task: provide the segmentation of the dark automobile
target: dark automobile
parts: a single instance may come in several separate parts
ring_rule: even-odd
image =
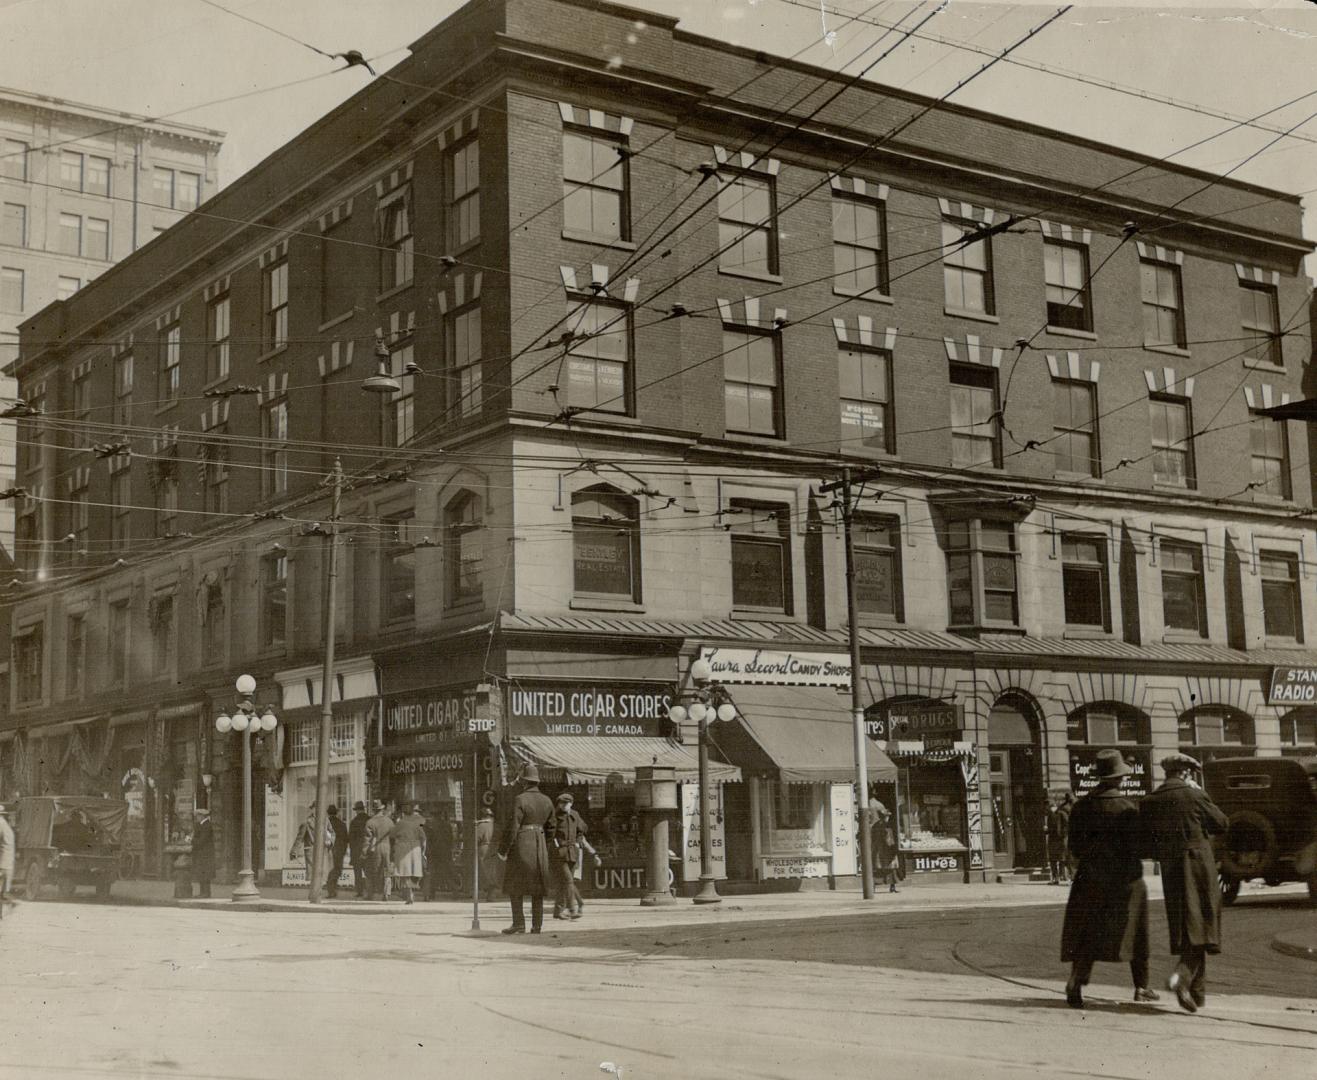
[[[1260,878],[1270,886],[1292,881],[1306,881],[1312,902],[1317,903],[1317,758],[1224,758],[1205,762],[1204,777],[1207,792],[1229,818],[1229,828],[1216,842],[1223,900],[1230,904],[1237,898],[1242,881]]]
[[[39,900],[42,886],[49,882],[57,885],[62,895],[72,896],[79,884],[93,885],[100,896],[108,896],[118,875],[121,845],[129,806],[124,800],[85,796],[41,796],[23,798],[18,801],[15,876],[28,900]]]

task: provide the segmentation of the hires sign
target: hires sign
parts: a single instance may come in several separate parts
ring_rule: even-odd
[[[1288,666],[1284,667],[1278,666],[1273,668],[1267,701],[1271,705],[1296,705],[1317,703],[1317,667],[1307,666],[1298,667]]]

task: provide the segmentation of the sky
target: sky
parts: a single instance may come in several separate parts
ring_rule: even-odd
[[[1134,0],[1077,4],[1011,56],[1052,73],[1001,62],[949,100],[1160,157],[1204,141],[1171,160],[1305,197],[1305,234],[1317,243],[1317,5],[1307,0],[1221,4],[1200,0],[1154,4]],[[228,135],[220,160],[220,184],[229,183],[371,80],[370,74],[319,54],[358,49],[384,70],[406,58],[408,45],[461,5],[455,0],[29,0],[0,0],[0,85],[224,130]],[[629,6],[678,17],[690,31],[852,74],[889,47],[895,37],[877,23],[909,27],[938,6],[930,0],[630,0]],[[1000,51],[1058,10],[1054,5],[948,0],[922,30],[874,68],[870,79],[940,98],[989,59],[971,50]],[[1262,122],[1303,139],[1231,124],[1273,109]],[[1309,257],[1308,272],[1317,276],[1317,258]]]

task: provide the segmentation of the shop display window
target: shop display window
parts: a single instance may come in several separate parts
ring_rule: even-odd
[[[958,760],[943,762],[921,761],[901,766],[901,807],[900,820],[902,849],[914,851],[933,849],[961,848],[966,843],[963,775]]]
[[[826,786],[819,784],[765,781],[765,797],[760,800],[763,830],[765,854],[830,854],[825,829],[823,809]]]

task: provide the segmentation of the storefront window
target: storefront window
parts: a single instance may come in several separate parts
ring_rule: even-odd
[[[1182,714],[1178,723],[1180,751],[1202,761],[1217,757],[1252,756],[1255,752],[1255,736],[1252,718],[1240,711],[1225,706],[1204,706]]]
[[[1096,763],[1098,751],[1111,748],[1119,749],[1133,771],[1122,783],[1121,791],[1134,796],[1150,793],[1151,787],[1152,763],[1151,728],[1149,718],[1139,710],[1119,702],[1098,702],[1074,711],[1067,718],[1067,734],[1071,789],[1077,794],[1083,794],[1095,787]]]
[[[1280,738],[1282,754],[1286,756],[1317,756],[1317,711],[1293,711],[1280,719]]]
[[[778,829],[809,829],[813,822],[814,807],[811,789],[807,785],[779,783],[774,785],[774,807],[775,823]]]

